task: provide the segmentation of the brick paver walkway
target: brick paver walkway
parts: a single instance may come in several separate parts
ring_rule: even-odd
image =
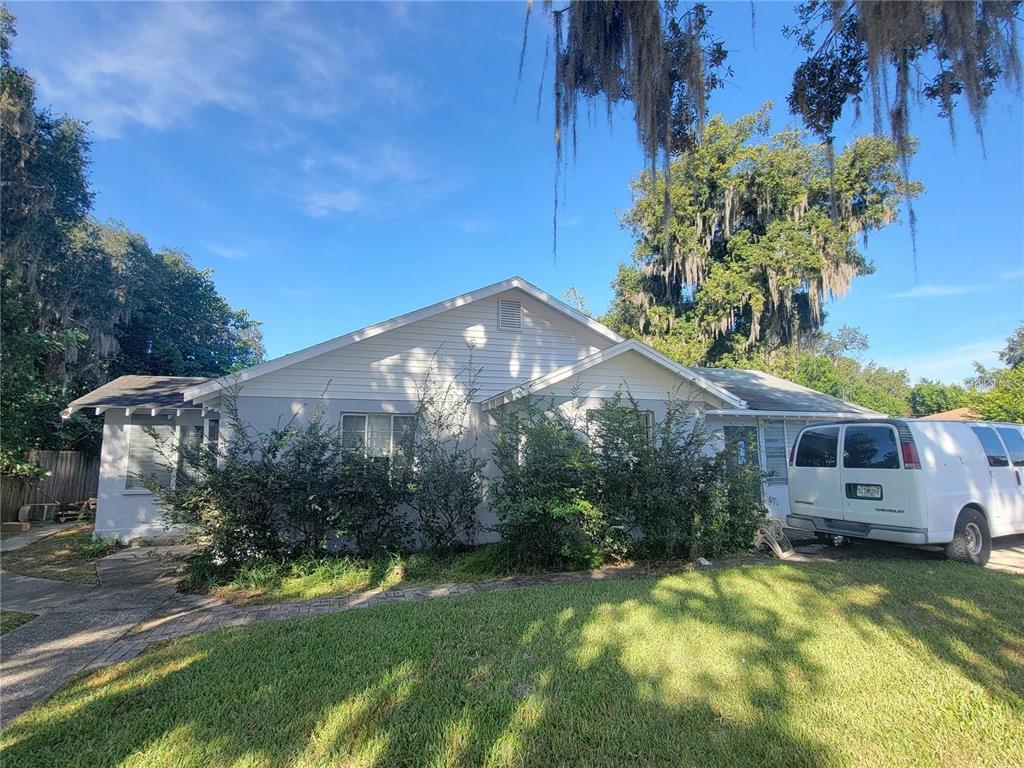
[[[102,667],[138,656],[153,644],[217,628],[243,626],[266,621],[281,621],[334,613],[392,603],[412,602],[463,595],[556,584],[563,584],[651,575],[649,567],[627,566],[606,566],[597,570],[513,577],[470,583],[457,583],[389,590],[374,589],[339,597],[326,597],[308,601],[259,606],[234,606],[217,599],[206,596],[176,594],[171,596],[154,615],[149,616],[112,644],[89,664],[90,668]]]

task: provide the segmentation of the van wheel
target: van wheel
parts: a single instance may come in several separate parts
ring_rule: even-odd
[[[946,556],[951,559],[983,566],[989,561],[991,550],[991,538],[986,518],[977,510],[972,508],[964,508],[958,517],[953,538],[946,547]]]

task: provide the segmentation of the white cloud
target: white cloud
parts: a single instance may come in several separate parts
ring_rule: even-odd
[[[465,234],[473,235],[482,234],[486,234],[494,229],[494,223],[490,219],[481,217],[466,217],[456,220],[452,223],[457,229]]]
[[[392,70],[383,62],[374,37],[386,35],[356,11],[333,15],[299,5],[150,3],[82,6],[78,16],[60,16],[62,24],[41,44],[29,66],[37,78],[44,101],[89,121],[96,136],[117,137],[132,124],[160,131],[188,121],[199,109],[214,107],[240,113],[287,131],[297,120],[311,121],[383,106],[405,110],[414,109],[425,90],[417,72]],[[62,55],[45,55],[57,44]]]
[[[1005,281],[1015,281],[1024,279],[1024,268],[1020,269],[1007,271],[1000,273],[1000,278]]]
[[[927,285],[919,285],[907,290],[887,294],[885,298],[896,299],[918,299],[957,296],[977,292],[983,290],[985,286],[977,285]]]
[[[248,258],[250,255],[249,251],[243,248],[225,245],[217,243],[204,241],[202,245],[207,251],[216,256],[230,260],[234,260]]]
[[[986,366],[994,366],[998,364],[998,351],[1005,346],[1005,338],[991,338],[968,343],[946,350],[917,356],[905,357],[884,363],[893,367],[906,369],[912,381],[921,378],[929,378],[949,382],[959,382],[973,373],[973,364],[976,360]]]
[[[365,208],[366,202],[362,195],[357,190],[344,188],[335,190],[312,191],[303,196],[303,200],[306,211],[313,217],[322,217],[332,213],[352,213]]]

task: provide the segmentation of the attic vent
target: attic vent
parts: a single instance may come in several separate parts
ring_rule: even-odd
[[[522,329],[522,306],[520,301],[512,300],[499,299],[498,304],[498,330],[519,331]]]

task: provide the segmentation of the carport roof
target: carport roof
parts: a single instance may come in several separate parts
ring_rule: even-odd
[[[65,417],[78,410],[85,408],[96,408],[101,411],[110,408],[130,408],[134,410],[186,407],[183,395],[185,388],[210,380],[204,377],[149,376],[136,375],[126,375],[113,380],[71,402],[62,413]]]

